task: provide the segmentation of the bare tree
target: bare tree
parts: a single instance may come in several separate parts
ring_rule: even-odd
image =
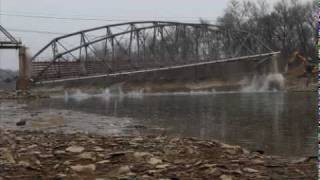
[[[227,28],[233,31],[240,29],[248,31],[255,34],[259,39],[272,48],[281,50],[286,55],[290,55],[293,51],[298,50],[303,54],[314,58],[316,57],[316,51],[315,47],[316,39],[316,26],[315,22],[316,7],[316,3],[311,1],[307,2],[303,2],[298,0],[281,0],[272,7],[271,9],[269,4],[264,0],[259,0],[258,2],[230,0],[228,8],[225,11],[224,15],[218,18],[218,24]]]

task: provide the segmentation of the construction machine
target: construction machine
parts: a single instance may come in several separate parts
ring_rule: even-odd
[[[289,58],[288,65],[288,69],[286,74],[291,77],[300,78],[306,78],[306,86],[308,87],[311,82],[313,77],[315,77],[318,73],[318,68],[317,68],[316,64],[306,58],[297,51],[295,51],[290,59]]]

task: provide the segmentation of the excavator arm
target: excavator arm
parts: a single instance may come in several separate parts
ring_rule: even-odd
[[[310,64],[305,57],[301,55],[297,50],[295,53],[294,51],[294,54],[293,59],[290,59],[291,62],[295,60],[296,58],[302,62],[305,68],[306,71],[307,67],[307,66],[311,65]],[[313,66],[312,73],[317,73],[318,71],[318,70],[317,66]]]
[[[299,54],[296,54],[297,59],[299,59],[304,65],[306,67],[308,63],[305,57],[304,57],[298,53]]]

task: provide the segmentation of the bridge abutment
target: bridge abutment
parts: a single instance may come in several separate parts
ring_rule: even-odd
[[[31,83],[30,81],[32,73],[32,63],[31,59],[27,58],[27,48],[23,46],[19,48],[19,76],[17,81],[16,88],[18,90],[29,90],[30,88]]]

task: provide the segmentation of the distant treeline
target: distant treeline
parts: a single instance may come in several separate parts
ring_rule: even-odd
[[[316,2],[303,0],[281,0],[273,5],[269,4],[267,0],[231,0],[224,12],[217,20],[215,24],[219,26],[221,31],[212,30],[205,19],[200,20],[203,26],[178,25],[158,27],[151,29],[140,30],[113,37],[101,44],[95,44],[95,51],[90,52],[90,48],[88,55],[82,55],[81,59],[85,59],[89,61],[103,59],[107,67],[100,66],[103,71],[109,70],[115,72],[135,69],[152,68],[178,64],[179,65],[192,62],[244,56],[267,53],[270,52],[270,48],[275,51],[282,51],[285,56],[291,56],[294,51],[298,51],[304,56],[310,58],[314,61],[317,61],[316,53],[317,31],[317,6]],[[86,65],[86,71],[90,71],[89,65]]]
[[[316,60],[317,25],[317,6],[316,1],[281,0],[272,6],[265,0],[260,0],[256,2],[249,1],[231,0],[223,15],[217,21],[218,24],[234,30],[242,29],[253,33],[261,39],[268,46],[276,50],[281,50],[286,55],[291,55],[293,51],[298,51],[304,55],[310,57],[314,60]]]
[[[6,70],[0,69],[0,83],[10,83],[16,80],[17,76],[17,72],[9,70]]]

